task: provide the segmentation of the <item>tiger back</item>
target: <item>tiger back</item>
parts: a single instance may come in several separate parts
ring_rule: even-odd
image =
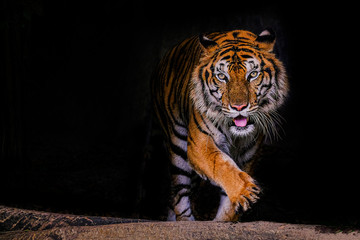
[[[288,93],[288,84],[285,69],[283,65],[272,52],[275,44],[275,34],[271,29],[267,29],[258,35],[244,30],[211,33],[189,38],[172,48],[161,61],[153,77],[152,86],[152,94],[155,111],[166,136],[165,140],[171,162],[172,202],[168,217],[169,220],[194,220],[190,198],[192,173],[196,173],[222,189],[219,207],[214,221],[233,221],[238,219],[240,207],[244,211],[249,208],[250,204],[257,201],[260,190],[255,181],[249,174],[251,170],[251,163],[264,138],[276,135],[276,125],[279,117],[277,111],[284,101]]]

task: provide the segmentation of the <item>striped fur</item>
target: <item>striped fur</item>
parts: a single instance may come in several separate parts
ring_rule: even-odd
[[[221,187],[223,191],[218,211],[215,220],[222,221],[232,221],[238,218],[238,212],[240,205],[244,211],[258,199],[259,188],[249,174],[249,167],[264,137],[271,137],[276,134],[276,125],[279,121],[279,117],[276,111],[283,103],[288,93],[288,85],[285,70],[282,64],[272,52],[275,42],[274,33],[268,29],[257,35],[247,31],[239,30],[207,34],[187,39],[174,47],[161,61],[153,79],[152,90],[153,99],[156,113],[166,136],[166,142],[171,161],[173,199],[172,208],[169,212],[169,220],[194,220],[190,200],[192,174],[195,172],[205,179],[209,179],[213,184]]]

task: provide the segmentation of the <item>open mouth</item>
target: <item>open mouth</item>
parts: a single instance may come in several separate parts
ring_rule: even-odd
[[[246,117],[241,115],[238,116],[232,119],[233,120],[228,123],[230,123],[229,128],[230,132],[235,136],[239,136],[242,137],[250,135],[255,131],[254,121],[251,116]]]
[[[234,118],[232,123],[237,127],[241,128],[245,128],[247,126],[254,123],[252,121],[249,117],[245,117],[241,115],[240,115],[235,118]]]

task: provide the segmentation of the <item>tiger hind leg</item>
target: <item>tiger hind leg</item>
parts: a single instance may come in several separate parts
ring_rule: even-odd
[[[186,141],[178,140],[177,139],[176,144],[172,143],[176,141],[171,142],[170,150],[171,166],[172,183],[171,187],[172,197],[171,209],[169,211],[168,216],[168,220],[185,221],[191,221],[195,220],[195,219],[192,213],[190,198],[191,189],[191,185],[192,169],[189,164],[187,160],[186,153],[186,147],[187,145]]]
[[[182,175],[175,175],[177,176],[173,176],[173,185],[172,190],[173,194],[172,203],[172,209],[169,210],[168,216],[168,220],[185,221],[191,221],[195,220],[195,219],[192,213],[190,198],[191,179]]]

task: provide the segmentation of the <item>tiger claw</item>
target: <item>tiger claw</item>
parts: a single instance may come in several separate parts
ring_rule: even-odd
[[[243,179],[245,182],[243,185],[243,189],[238,192],[238,196],[234,198],[233,197],[235,210],[239,213],[244,212],[251,208],[251,205],[257,202],[259,198],[258,194],[262,193],[261,192],[261,188],[256,185],[255,180],[252,179],[249,175],[242,173]]]

